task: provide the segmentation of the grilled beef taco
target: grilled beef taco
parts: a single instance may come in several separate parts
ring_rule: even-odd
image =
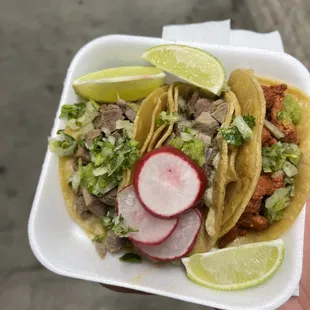
[[[219,247],[223,247],[233,242],[232,244],[271,240],[279,237],[293,224],[303,207],[310,190],[310,184],[308,180],[310,173],[310,160],[306,155],[310,150],[310,144],[308,120],[310,116],[310,98],[303,92],[282,82],[265,78],[255,77],[252,71],[244,70],[236,70],[230,75],[229,84],[232,90],[236,95],[240,104],[242,113],[246,113],[250,106],[259,116],[260,122],[256,124],[257,136],[239,148],[235,160],[235,169],[237,173],[238,179],[228,185],[227,190],[219,243]]]
[[[110,212],[111,217],[115,211],[115,206],[118,189],[125,187],[130,181],[130,169],[136,160],[146,151],[155,129],[155,121],[158,115],[162,110],[167,108],[167,102],[163,99],[167,96],[168,86],[164,86],[157,89],[141,102],[130,103],[120,99],[115,103],[99,105],[92,100],[72,105],[66,105],[62,106],[60,118],[66,122],[65,129],[58,131],[58,138],[50,138],[49,143],[50,150],[59,156],[59,166],[60,182],[66,205],[71,216],[83,229],[92,240],[99,241],[104,238],[107,233],[106,226],[102,222],[102,218]],[[124,240],[108,233],[106,242],[108,250],[116,250],[121,246]],[[99,252],[101,248],[100,242],[96,242]],[[99,254],[103,256],[103,250]]]
[[[231,124],[235,110],[240,111],[236,97],[231,91],[223,92],[222,98],[214,98],[192,85],[180,83],[170,85],[168,92],[169,111],[162,111],[159,116],[156,122],[157,128],[149,146],[149,150],[165,145],[170,145],[181,150],[202,167],[203,167],[208,178],[208,186],[201,204],[201,208],[205,225],[202,226],[192,253],[203,252],[210,250],[216,242],[219,233],[223,209],[228,168],[228,147],[227,142],[223,136],[217,132],[221,129],[228,128]]]

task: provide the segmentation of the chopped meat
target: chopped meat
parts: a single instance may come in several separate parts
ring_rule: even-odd
[[[262,197],[266,195],[270,196],[271,195],[278,189],[284,186],[283,177],[283,175],[278,177],[275,181],[271,176],[266,174],[262,174],[259,179],[252,197],[253,200],[258,200],[262,198]]]
[[[270,110],[270,121],[286,136],[280,141],[299,144],[299,140],[295,126],[292,122],[282,121],[278,119],[278,112],[284,109],[283,105],[283,101],[287,87],[284,83],[276,86],[262,86],[264,93],[266,104],[267,110]]]
[[[218,242],[218,246],[220,249],[226,247],[226,246],[237,238],[239,234],[238,227],[236,226],[234,226],[231,230],[220,238]]]
[[[101,133],[100,129],[94,129],[87,133],[86,137],[85,138],[85,142],[87,146],[91,145],[93,140],[101,135]]]
[[[137,113],[130,108],[127,108],[124,113],[128,120],[132,122],[134,122],[136,117]]]
[[[100,242],[94,241],[95,248],[100,258],[103,259],[105,257],[107,250],[105,242]]]
[[[285,183],[284,185],[284,176],[282,172],[282,174],[280,173],[281,174],[276,174],[272,175],[272,180],[273,178],[274,184],[273,182],[274,191],[283,187],[284,187]]]
[[[213,101],[211,105],[210,104],[209,112],[211,113],[212,117],[216,119],[220,124],[224,123],[226,117],[227,111],[228,106],[226,102],[225,103],[222,99],[218,99],[220,100]]]
[[[119,97],[116,103],[123,111],[125,111],[128,105],[128,103],[124,100],[120,98]]]
[[[200,116],[202,112],[207,112],[212,102],[212,101],[206,98],[199,98],[194,105],[194,117],[195,119]]]
[[[126,238],[121,238],[116,235],[113,231],[109,230],[107,233],[106,242],[106,247],[109,252],[113,253],[119,251],[126,243]]]
[[[87,209],[86,205],[85,200],[81,191],[78,191],[75,195],[75,209],[77,213],[82,219],[86,219],[90,217],[91,216],[91,212]]]
[[[87,203],[87,208],[95,215],[100,218],[106,215],[106,207],[100,200],[96,198],[97,199],[92,200],[88,205]]]
[[[186,106],[186,114],[189,119],[190,119],[194,116],[195,112],[195,106],[199,98],[199,91],[195,91],[192,96],[190,100],[188,102]]]
[[[194,123],[193,128],[211,137],[213,137],[216,133],[219,127],[219,125],[217,121],[213,118],[209,112],[202,112],[200,116],[198,117]]]
[[[83,165],[85,165],[89,163],[90,161],[90,155],[87,149],[81,146],[78,146],[78,147],[74,155],[75,155],[75,158],[81,158],[82,160]]]
[[[262,85],[262,90],[263,88],[264,95],[266,102],[266,106],[267,110],[268,110],[274,106],[275,103],[282,102],[282,101],[284,97],[284,92],[286,91],[287,87],[285,84],[279,84],[281,85],[271,86],[266,86]]]
[[[238,236],[245,236],[247,234],[248,230],[241,227],[238,227]]]
[[[262,231],[268,228],[269,224],[269,223],[268,219],[263,216],[256,214],[244,213],[240,218],[238,221],[237,225],[240,227],[247,229],[250,229],[256,231]]]
[[[87,189],[86,188],[82,188],[82,191],[85,202],[87,209],[93,213],[95,215],[100,218],[106,215],[106,207],[103,202],[102,202],[95,196],[89,193]]]
[[[113,132],[116,128],[116,121],[118,120],[122,120],[124,119],[122,110],[118,105],[114,104],[103,104],[100,108],[99,112],[100,112],[98,116],[95,118],[94,123],[94,127],[97,129],[101,129],[101,131],[106,132],[107,130],[111,132]]]
[[[207,164],[211,164],[218,153],[219,153],[219,149],[216,147],[211,147],[207,149],[206,149],[205,153],[206,161]]]
[[[265,146],[271,146],[277,143],[277,140],[274,138],[273,137],[270,132],[266,127],[263,127],[262,136],[262,145]]]
[[[211,143],[212,139],[211,137],[203,133],[199,132],[198,132],[196,136],[197,137],[202,140],[205,146],[205,148],[208,148]]]
[[[103,196],[99,198],[100,200],[101,201],[105,204],[111,206],[116,206],[117,190],[117,188],[115,188],[111,190]]]
[[[272,121],[272,123],[286,136],[280,140],[288,143],[292,143],[299,144],[299,139],[296,128],[293,123],[284,122],[276,121]]]
[[[262,198],[260,199],[251,199],[247,205],[244,211],[244,213],[257,214],[261,211],[260,210],[262,202]]]

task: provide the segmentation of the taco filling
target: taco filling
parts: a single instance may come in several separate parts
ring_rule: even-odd
[[[107,239],[106,249],[113,252],[119,249],[125,243],[123,238],[131,228],[123,229],[120,217],[117,223],[111,222],[115,211],[117,191],[123,180],[126,169],[130,169],[133,164],[139,157],[138,142],[132,139],[135,119],[140,107],[141,102],[130,103],[120,99],[115,103],[99,105],[92,100],[71,105],[62,105],[60,118],[65,121],[66,126],[64,130],[58,130],[58,138],[49,138],[49,149],[60,157],[60,174],[64,176],[70,188],[63,188],[74,193],[73,201],[68,202],[74,205],[74,216],[91,235],[97,246],[100,256],[104,255],[103,247],[99,244],[102,239]],[[106,236],[106,230],[108,226],[115,229],[110,229]],[[66,166],[69,162],[71,169]]]
[[[184,98],[180,96],[178,99],[178,121],[174,124],[172,133],[169,138],[165,143],[175,147],[181,150],[200,165],[205,171],[208,177],[208,185],[205,197],[205,202],[207,206],[211,206],[213,198],[213,187],[217,168],[220,161],[220,149],[217,138],[218,131],[220,127],[225,121],[228,109],[228,105],[223,99],[212,100],[207,98],[197,90],[188,98]]]
[[[266,103],[266,117],[263,128],[261,141],[262,147],[262,170],[252,197],[246,206],[243,213],[236,224],[228,233],[221,237],[218,243],[219,248],[223,248],[239,236],[245,236],[249,231],[260,232],[266,230],[272,223],[282,220],[285,208],[289,206],[291,200],[294,195],[294,179],[298,173],[298,167],[302,153],[298,146],[300,141],[296,126],[301,122],[301,108],[293,97],[286,93],[287,89],[287,85],[283,84],[278,85],[262,85],[263,92]]]

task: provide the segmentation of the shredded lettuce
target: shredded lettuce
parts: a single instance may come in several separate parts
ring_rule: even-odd
[[[57,133],[59,136],[59,138],[50,138],[48,139],[49,147],[50,151],[54,153],[59,157],[68,156],[73,154],[77,145],[77,141],[71,136],[65,133],[64,130],[58,130]]]
[[[302,113],[301,108],[298,103],[292,96],[288,95],[286,95],[283,101],[283,105],[290,118],[294,125],[298,125],[300,122],[302,117]]]
[[[117,120],[116,123],[116,129],[124,129],[124,130],[129,138],[132,138],[133,134],[134,127],[133,123],[127,120]]]
[[[283,212],[285,208],[289,205],[290,201],[290,190],[287,186],[286,188],[281,188],[275,191],[272,196],[271,196],[267,199],[266,200],[265,205],[266,215],[270,222],[271,223],[275,221],[279,221],[283,216]]]
[[[172,112],[174,113],[163,111],[159,114],[159,115],[156,121],[156,126],[159,127],[163,125],[163,124],[170,125],[175,123],[178,122],[179,118],[177,112]]]
[[[86,104],[85,112],[84,112],[82,116],[81,116],[76,119],[72,118],[67,121],[67,125],[73,130],[79,130],[80,128],[85,126],[91,123],[95,118],[98,114],[97,107],[94,103],[94,101],[88,101]]]
[[[235,117],[233,121],[233,125],[237,128],[241,135],[244,140],[251,140],[253,135],[253,133],[251,129],[247,123],[245,121],[242,116],[239,115]],[[254,121],[255,123],[255,118]],[[251,122],[252,124],[252,119]]]
[[[86,109],[86,104],[83,102],[79,103],[73,104],[66,104],[61,107],[61,113],[59,117],[59,118],[67,120],[74,119],[76,119],[82,116],[84,113]]]
[[[263,170],[265,173],[276,172],[283,169],[286,162],[287,161],[291,163],[297,167],[300,160],[302,154],[301,151],[296,144],[283,143],[279,142],[270,147],[264,147],[262,150],[262,158]]]

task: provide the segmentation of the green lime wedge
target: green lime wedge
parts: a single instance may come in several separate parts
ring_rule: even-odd
[[[187,258],[183,258],[182,261],[185,266],[187,272],[187,276],[196,283],[212,289],[221,290],[239,290],[258,285],[264,282],[274,274],[279,268],[284,258],[284,247],[282,239],[278,240],[251,244],[228,248],[212,252],[197,254]]]
[[[92,99],[99,102],[115,102],[119,97],[127,101],[135,101],[146,97],[153,91],[164,84],[165,73],[160,69],[153,67],[136,67],[124,67],[112,68],[87,74],[77,79],[73,82],[73,87],[76,93],[80,96],[88,99]]]
[[[224,87],[226,76],[225,70],[221,62],[215,57],[209,53],[203,50],[188,46],[171,44],[152,47],[143,53],[142,58],[148,61],[157,67],[174,75],[188,82],[204,89],[214,94],[219,95]]]

